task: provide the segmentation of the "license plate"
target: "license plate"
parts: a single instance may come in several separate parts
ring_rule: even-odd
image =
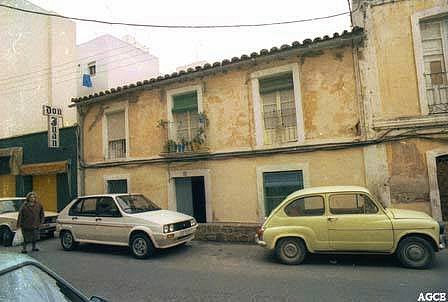
[[[192,230],[181,230],[180,235],[182,236],[192,233]]]

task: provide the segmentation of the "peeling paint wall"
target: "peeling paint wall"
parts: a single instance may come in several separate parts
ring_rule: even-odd
[[[428,171],[426,161],[426,152],[446,146],[446,144],[415,139],[403,142],[396,142],[387,144],[387,160],[389,167],[389,183],[391,194],[392,207],[404,208],[409,209],[424,210],[426,213],[431,214],[430,191],[428,177]]]
[[[167,130],[156,126],[159,120],[167,118],[167,100],[166,91],[192,85],[202,85],[203,107],[209,121],[206,131],[207,139],[206,143],[212,153],[253,148],[255,139],[254,128],[253,98],[251,94],[250,74],[256,71],[293,63],[300,64],[300,87],[294,87],[302,93],[302,107],[304,114],[306,139],[314,141],[324,139],[343,139],[358,137],[356,125],[359,121],[353,71],[353,60],[350,48],[342,48],[318,53],[317,55],[259,64],[250,68],[238,69],[205,77],[199,80],[173,84],[162,88],[140,92],[136,97],[136,102],[123,98],[100,104],[90,105],[85,117],[84,127],[85,135],[85,160],[90,163],[104,160],[103,148],[98,144],[102,142],[102,116],[110,104],[129,100],[129,156],[133,158],[156,157],[162,152]]]
[[[304,171],[304,177],[309,178],[310,186],[335,185],[356,185],[365,186],[365,181],[363,165],[363,153],[362,148],[354,148],[345,150],[325,151],[301,154],[279,155],[266,157],[242,158],[184,163],[135,165],[128,167],[118,167],[86,170],[86,194],[105,193],[105,177],[116,175],[130,175],[130,191],[144,194],[163,208],[168,208],[169,175],[176,171],[185,171],[203,169],[210,171],[211,195],[206,202],[211,203],[213,222],[246,222],[254,223],[259,222],[261,217],[257,195],[257,176],[256,171],[257,167],[276,165],[292,165],[299,163],[308,165],[308,172]]]

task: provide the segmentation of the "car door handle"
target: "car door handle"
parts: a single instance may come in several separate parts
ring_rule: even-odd
[[[79,218],[77,217],[72,217],[72,220],[77,220]]]
[[[94,220],[98,221],[102,221],[102,219],[101,218],[97,218]]]
[[[336,217],[328,217],[327,220],[331,222],[331,221],[335,221],[339,219]]]

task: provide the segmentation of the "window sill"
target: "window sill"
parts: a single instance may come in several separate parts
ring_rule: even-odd
[[[375,120],[373,125],[373,129],[378,130],[382,130],[402,128],[411,128],[418,127],[433,126],[446,125],[448,122],[448,113],[438,113],[436,114],[432,114],[423,116],[403,117],[398,118],[394,119],[382,120]]]

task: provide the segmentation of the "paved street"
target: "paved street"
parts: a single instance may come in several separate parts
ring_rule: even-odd
[[[29,254],[45,264],[88,295],[100,295],[112,301],[417,301],[418,295],[421,291],[437,291],[448,292],[448,251],[438,253],[434,268],[430,270],[413,270],[401,268],[392,256],[336,256],[318,255],[310,256],[302,266],[288,266],[280,264],[266,251],[254,245],[200,242],[196,241],[184,246],[161,252],[154,258],[146,260],[137,260],[131,257],[126,248],[109,247],[93,245],[81,245],[77,251],[66,252],[61,249],[58,238],[40,241],[41,252]],[[18,247],[2,248],[0,251],[19,251]]]

